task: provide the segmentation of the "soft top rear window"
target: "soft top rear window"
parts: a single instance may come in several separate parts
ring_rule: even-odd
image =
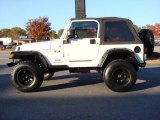
[[[120,42],[129,41],[133,41],[135,40],[133,35],[128,25],[125,21],[109,21],[105,23],[105,27],[104,40],[106,42]]]

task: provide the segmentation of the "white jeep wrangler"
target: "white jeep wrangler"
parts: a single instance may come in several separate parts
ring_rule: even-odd
[[[145,67],[145,62],[144,45],[138,34],[135,30],[131,21],[127,19],[121,18],[112,18],[97,18],[75,19],[71,19],[65,29],[60,39],[52,41],[41,42],[26,44],[17,47],[15,51],[10,54],[9,58],[14,60],[10,64],[9,62],[8,66],[15,66],[11,74],[12,78],[12,82],[15,87],[19,90],[23,92],[30,92],[35,90],[40,87],[44,79],[48,79],[53,76],[54,73],[58,71],[68,70],[72,73],[76,72],[81,73],[90,72],[90,70],[96,70],[102,74],[104,81],[109,88],[114,91],[118,92],[122,92],[130,90],[136,82],[137,77],[136,73],[140,67]]]

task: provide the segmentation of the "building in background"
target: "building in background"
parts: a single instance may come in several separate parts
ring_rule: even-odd
[[[2,37],[4,38],[0,38],[0,45],[11,45],[12,43],[12,38],[8,37]]]
[[[13,43],[11,44],[16,45],[23,45],[21,44],[31,43],[32,39],[28,39],[28,36],[19,36],[19,39],[13,40]]]

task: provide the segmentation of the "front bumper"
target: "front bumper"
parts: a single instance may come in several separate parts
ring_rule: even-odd
[[[6,64],[8,67],[12,67],[16,65],[18,63],[11,62]]]

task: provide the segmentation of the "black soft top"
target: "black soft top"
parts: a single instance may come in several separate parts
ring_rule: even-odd
[[[92,20],[105,21],[109,21],[107,20],[112,21],[125,21],[129,22],[133,24],[132,21],[126,18],[114,17],[101,17],[99,18],[79,18],[81,19],[75,18],[71,18],[71,20]]]
[[[101,44],[106,44],[103,42],[104,36],[104,31],[105,27],[104,29],[105,23],[105,22],[110,21],[124,21],[128,24],[129,28],[131,31],[131,32],[135,39],[135,41],[131,41],[130,44],[137,44],[142,43],[142,42],[139,37],[137,32],[136,31],[133,26],[133,22],[130,20],[126,18],[114,17],[102,17],[98,18],[83,18],[77,19],[79,18],[74,18],[70,19],[73,21],[74,20],[95,20],[99,21],[100,25],[100,33],[98,37],[101,38]],[[124,42],[124,44],[128,44],[130,42],[128,41],[126,42]],[[117,43],[118,45],[118,42],[116,42],[113,44]]]

